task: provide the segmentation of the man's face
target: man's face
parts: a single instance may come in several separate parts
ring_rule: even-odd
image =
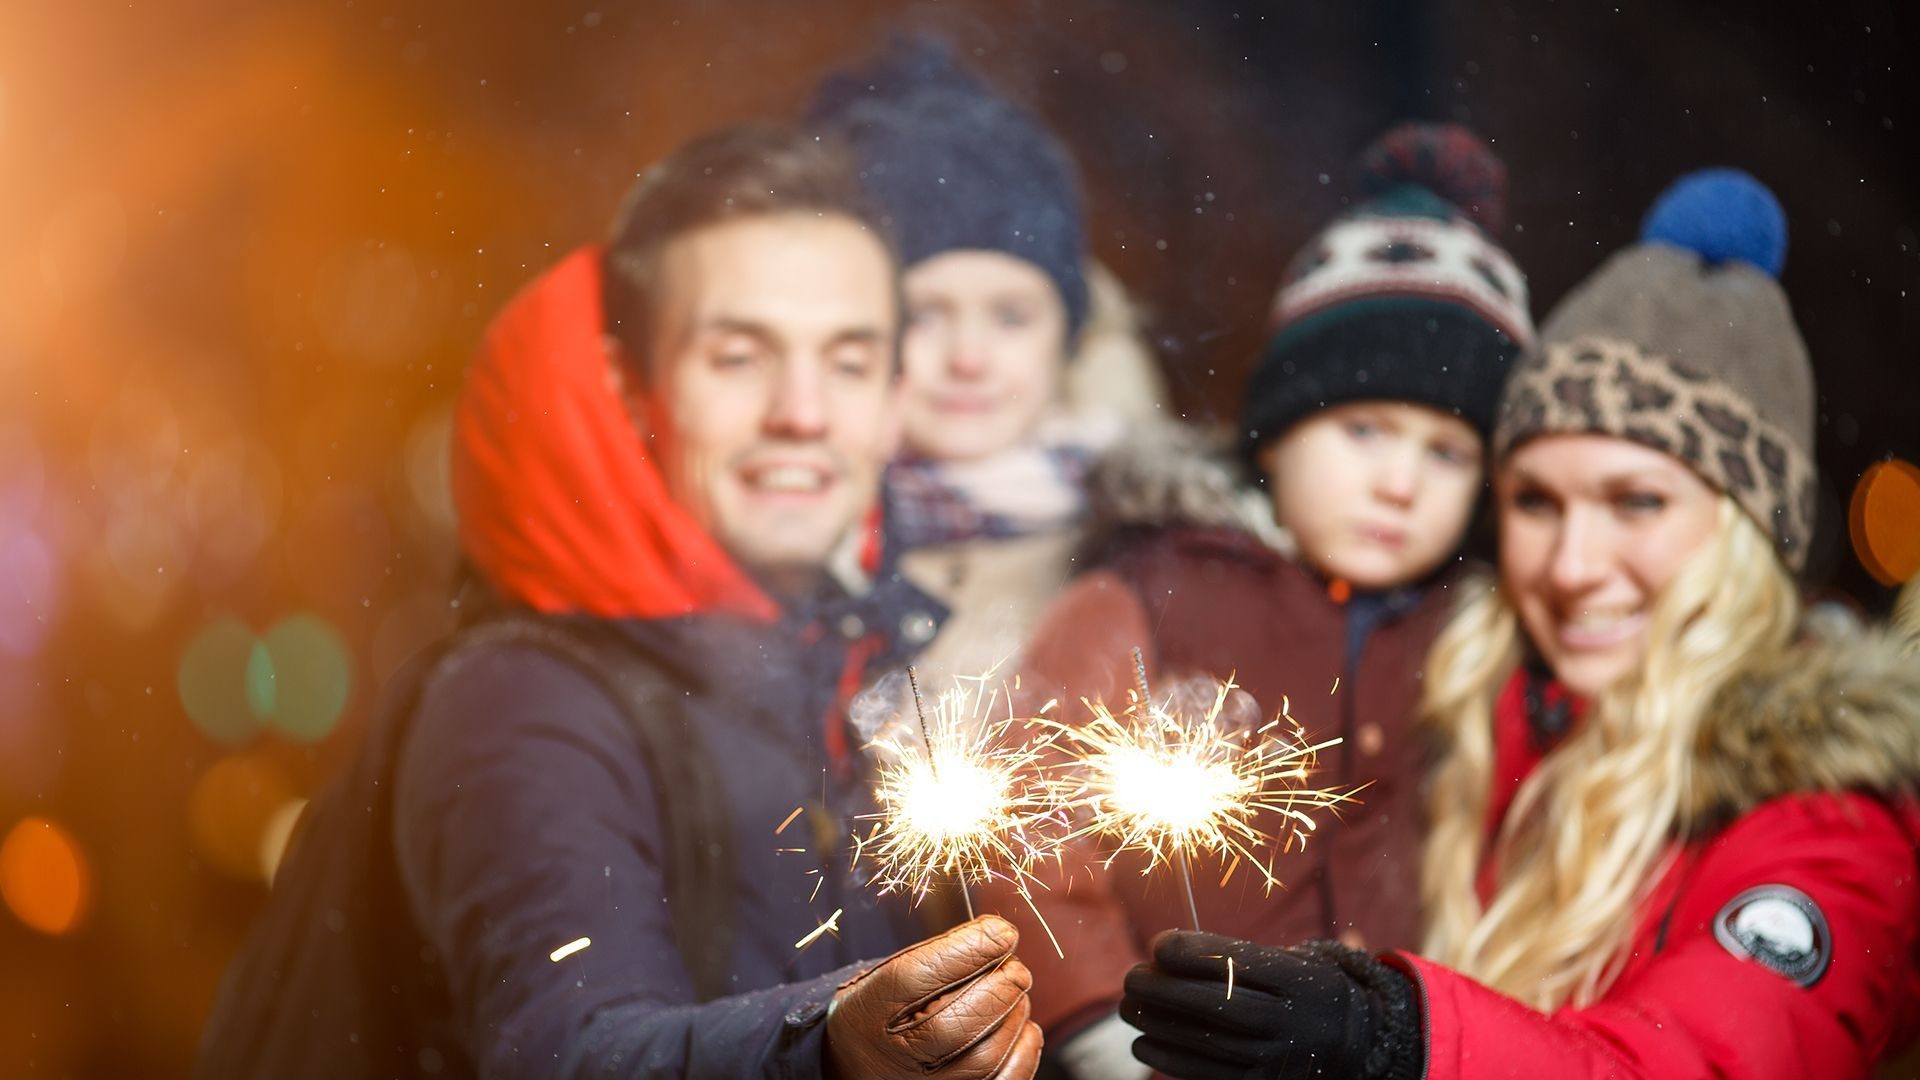
[[[863,226],[846,217],[791,214],[746,218],[698,229],[674,239],[662,252],[652,304],[654,333],[643,427],[670,493],[735,559],[777,588],[800,591],[816,580],[833,550],[876,497],[881,470],[898,445],[893,351],[898,317],[893,263],[886,249]]]
[[[1324,574],[1366,589],[1382,589],[1414,582],[1438,566],[1462,541],[1482,483],[1481,440],[1471,425],[1435,409],[1406,403],[1363,401],[1329,407],[1301,421],[1260,452],[1260,463],[1268,478],[1278,522],[1292,532],[1304,560]]]

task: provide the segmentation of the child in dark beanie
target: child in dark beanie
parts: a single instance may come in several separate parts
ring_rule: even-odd
[[[1318,785],[1369,785],[1360,804],[1324,821],[1306,850],[1276,856],[1273,869],[1287,888],[1267,893],[1245,869],[1224,882],[1195,874],[1201,924],[1257,941],[1288,943],[1319,936],[1366,944],[1414,943],[1419,925],[1420,778],[1426,764],[1413,731],[1420,662],[1452,603],[1458,551],[1483,484],[1482,458],[1508,368],[1532,337],[1524,277],[1495,240],[1504,225],[1504,167],[1473,134],[1454,126],[1408,125],[1385,134],[1361,158],[1356,204],[1317,234],[1295,258],[1273,310],[1270,334],[1246,393],[1236,457],[1257,472],[1252,484],[1235,482],[1229,463],[1202,457],[1198,448],[1137,444],[1101,470],[1096,501],[1108,535],[1103,568],[1084,574],[1048,611],[1026,653],[1022,679],[1035,698],[1126,700],[1132,646],[1142,646],[1155,687],[1173,692],[1184,679],[1236,677],[1264,714],[1277,713],[1285,696],[1314,739],[1344,739],[1322,755]],[[1123,860],[1089,876],[1090,850],[1068,860],[1061,882],[1035,899],[1069,958],[1036,956],[1035,1018],[1049,1029],[1050,1050],[1077,1078],[1145,1076],[1127,1049],[1135,1033],[1114,1015],[1123,977],[1158,931],[1189,922],[1179,884]],[[1008,897],[999,909],[1020,922],[1026,904]]]

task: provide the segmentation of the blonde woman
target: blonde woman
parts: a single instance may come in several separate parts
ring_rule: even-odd
[[[1638,245],[1614,257],[1562,303],[1543,328],[1541,347],[1510,384],[1496,440],[1501,582],[1472,599],[1441,636],[1428,662],[1424,710],[1448,741],[1433,783],[1423,885],[1428,927],[1423,954],[1373,957],[1326,942],[1271,949],[1206,934],[1170,933],[1129,977],[1123,1015],[1146,1033],[1135,1054],[1173,1076],[1508,1076],[1863,1077],[1911,1032],[1920,995],[1916,782],[1920,777],[1920,673],[1892,634],[1851,636],[1842,647],[1803,635],[1795,580],[1812,526],[1814,400],[1810,365],[1776,277],[1785,255],[1785,223],[1773,195],[1746,174],[1717,169],[1681,180],[1652,209]]]

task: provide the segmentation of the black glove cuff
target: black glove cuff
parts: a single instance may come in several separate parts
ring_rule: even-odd
[[[1295,948],[1298,953],[1311,959],[1339,967],[1374,1003],[1377,1021],[1375,1043],[1369,1048],[1364,1065],[1366,1080],[1420,1080],[1425,1068],[1427,1053],[1425,1034],[1413,984],[1406,975],[1363,951],[1331,941],[1315,939]]]

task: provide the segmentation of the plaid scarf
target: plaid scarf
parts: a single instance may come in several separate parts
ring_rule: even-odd
[[[887,531],[896,551],[973,539],[1007,539],[1057,530],[1079,522],[1087,511],[1087,479],[1100,451],[1081,442],[1030,443],[975,462],[942,462],[921,458],[900,459],[889,466],[886,478]]]

